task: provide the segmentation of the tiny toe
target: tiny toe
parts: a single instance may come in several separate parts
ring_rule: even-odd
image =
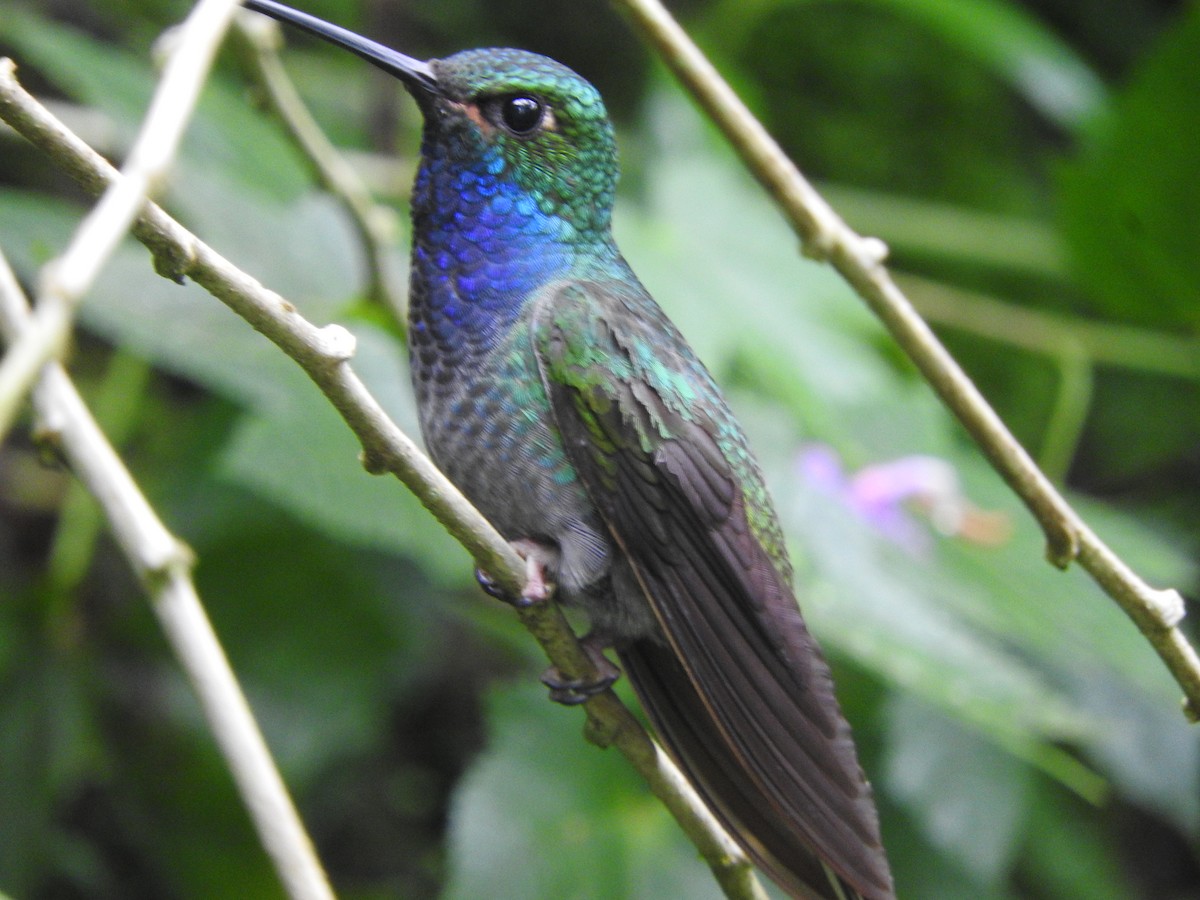
[[[475,578],[482,590],[490,596],[511,604],[512,600],[510,596],[490,575],[480,568],[475,568]]]
[[[527,605],[548,601],[553,596],[556,586],[551,576],[558,563],[559,552],[556,547],[529,539],[522,539],[511,542],[512,547],[525,563],[525,584],[521,593]]]
[[[536,591],[531,592],[526,588],[520,596],[515,596],[507,591],[495,580],[482,569],[476,568],[475,573],[476,580],[483,591],[492,597],[517,608],[526,608],[538,602],[542,602],[550,595],[542,596]]]
[[[577,705],[585,702],[592,697],[603,692],[612,686],[619,676],[619,672],[610,663],[607,671],[602,671],[598,678],[590,679],[565,679],[555,666],[546,670],[541,677],[542,683],[548,687],[550,699],[564,705]]]

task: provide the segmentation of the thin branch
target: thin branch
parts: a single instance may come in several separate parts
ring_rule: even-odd
[[[76,479],[70,482],[57,510],[54,533],[46,564],[46,601],[48,618],[60,620],[74,602],[93,561],[98,538],[104,526],[104,515],[82,482]],[[118,349],[109,363],[98,390],[91,399],[90,410],[113,446],[121,446],[127,439],[136,420],[143,408],[140,402],[151,376],[151,367],[141,358]]]
[[[508,544],[387,415],[349,365],[354,348],[354,337],[340,325],[317,327],[302,317],[294,306],[228,262],[154,204],[147,201],[132,233],[152,251],[157,272],[177,281],[190,277],[240,315],[302,367],[342,416],[363,446],[363,464],[371,473],[394,473],[505,590],[516,597],[524,587],[524,565]],[[617,697],[608,690],[585,702],[588,738],[597,744],[616,746],[642,776],[700,852],[729,898],[767,898],[746,856],[724,830],[681,774]],[[62,125],[15,81],[11,61],[0,60],[0,116],[93,194],[99,194],[119,175],[110,165]],[[598,675],[555,604],[536,604],[518,611],[522,622],[542,646],[553,664],[567,679],[595,679]]]
[[[261,840],[290,896],[296,900],[332,900],[333,893],[246,701],[202,607],[191,578],[192,554],[162,524],[79,396],[62,366],[52,361],[44,366],[34,392],[34,405],[49,434],[56,440],[73,472],[100,504],[119,544],[151,600],[153,610],[192,685]],[[20,339],[33,322],[28,304],[5,258],[0,253],[0,329],[9,345]]]
[[[1079,517],[1032,460],[891,279],[883,264],[887,248],[881,241],[856,234],[817,193],[658,0],[612,0],[617,9],[625,13],[730,142],[747,167],[775,201],[800,238],[806,255],[830,262],[877,315],[1008,484],[1032,512],[1047,538],[1047,559],[1062,569],[1075,559],[1122,608],[1152,644],[1185,693],[1184,713],[1193,721],[1200,721],[1200,658],[1177,627],[1185,612],[1182,597],[1176,589],[1156,590],[1140,579]]]
[[[63,255],[43,269],[35,318],[3,360],[0,370],[0,440],[8,432],[22,399],[45,362],[60,355],[67,342],[75,309],[125,234],[145,197],[166,173],[224,33],[237,8],[237,0],[201,0],[174,35],[175,43],[143,124],[123,170],[125,177],[113,184],[83,220]]]
[[[276,22],[258,14],[247,14],[239,17],[235,31],[249,49],[248,59],[268,104],[311,164],[322,185],[341,201],[350,216],[367,256],[368,278],[367,296],[391,310],[398,322],[404,322],[404,293],[398,285],[388,259],[388,249],[395,243],[396,217],[392,208],[376,203],[362,178],[330,141],[310,113],[283,67],[277,52],[282,40],[282,32]]]

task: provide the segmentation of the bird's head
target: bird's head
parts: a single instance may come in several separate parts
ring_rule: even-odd
[[[520,50],[486,49],[465,51],[429,64],[436,78],[436,90],[410,82],[410,89],[419,99],[426,118],[424,154],[429,164],[478,167],[498,178],[516,183],[542,207],[543,212],[565,216],[578,224],[607,225],[617,176],[616,147],[604,103],[595,88],[572,70],[548,58]]]
[[[558,216],[584,231],[607,231],[617,178],[616,148],[611,125],[599,92],[577,73],[547,57],[515,49],[470,50],[426,62],[408,56],[349,31],[270,0],[247,0],[245,6],[300,28],[347,49],[398,78],[419,103],[425,122],[421,161],[427,172],[447,181],[468,172],[489,182],[514,184],[547,215]]]

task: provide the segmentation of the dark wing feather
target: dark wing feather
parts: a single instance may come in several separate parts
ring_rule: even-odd
[[[888,898],[894,895],[870,789],[858,764],[849,729],[836,702],[827,665],[799,615],[786,566],[751,527],[743,480],[761,478],[754,464],[735,472],[716,435],[727,434],[734,421],[708,376],[656,305],[632,288],[573,283],[557,287],[537,300],[532,336],[553,414],[569,457],[652,606],[666,643],[648,637],[618,649],[628,674],[665,744],[713,809],[753,857],[795,896]],[[701,396],[681,388],[682,378],[696,381]]]

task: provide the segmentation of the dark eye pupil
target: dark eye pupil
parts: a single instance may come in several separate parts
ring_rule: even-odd
[[[503,103],[502,116],[505,125],[513,132],[517,134],[526,134],[532,131],[542,122],[542,104],[536,99],[526,96],[511,97]]]

